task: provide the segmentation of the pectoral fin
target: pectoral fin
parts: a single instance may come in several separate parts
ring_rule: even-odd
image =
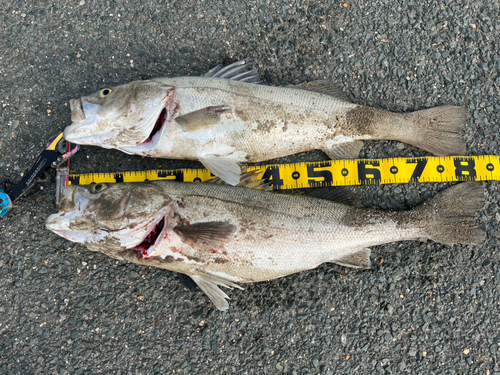
[[[371,267],[371,263],[370,259],[371,251],[369,248],[364,248],[359,251],[348,255],[340,259],[332,261],[335,263],[343,266],[355,268],[370,269]]]
[[[363,141],[356,140],[356,141],[349,142],[337,144],[332,146],[323,148],[323,150],[332,160],[353,159],[357,158],[359,155],[359,153],[364,144]]]
[[[202,222],[196,224],[181,226],[177,226],[173,228],[183,242],[194,248],[208,251],[222,247],[225,240],[226,240],[238,229],[233,225],[226,222]]]
[[[230,280],[219,275],[214,274],[210,272],[201,270],[197,270],[195,274],[191,275],[190,276],[197,285],[209,298],[213,302],[217,309],[224,311],[228,309],[229,305],[226,299],[230,299],[228,295],[221,290],[218,286],[221,286],[232,289],[233,288],[243,289],[242,287]]]
[[[240,181],[241,173],[241,169],[237,162],[233,159],[226,158],[214,155],[204,155],[199,157],[199,161],[212,173],[220,178],[225,182],[231,185],[236,186]]]
[[[220,123],[221,114],[229,110],[224,106],[209,106],[193,112],[180,116],[176,117],[175,120],[181,127],[184,132],[191,132],[203,130],[210,128]]]

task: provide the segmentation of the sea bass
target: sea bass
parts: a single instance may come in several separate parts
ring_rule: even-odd
[[[396,113],[352,103],[335,85],[326,81],[315,81],[296,86],[277,87],[262,85],[257,70],[248,71],[248,65],[244,60],[222,68],[218,66],[202,77],[160,78],[133,82],[115,87],[105,88],[91,95],[70,101],[72,124],[65,129],[64,136],[68,142],[118,149],[127,153],[152,157],[197,160],[213,173],[229,184],[236,185],[240,179],[240,163],[258,162],[316,149],[322,150],[332,159],[356,158],[365,140],[397,140],[420,148],[438,156],[465,154],[466,147],[459,133],[465,129],[466,111],[464,107],[444,106],[408,113]]]
[[[287,195],[224,185],[185,183],[170,181],[158,181],[143,183],[81,186],[71,185],[63,190],[58,213],[50,215],[46,221],[46,228],[67,239],[83,244],[91,250],[134,263],[162,268],[188,275],[221,311],[228,308],[227,296],[218,286],[242,288],[237,284],[269,280],[316,267],[327,261],[350,267],[370,268],[370,247],[397,241],[430,239],[447,245],[458,244],[478,245],[484,241],[485,233],[476,226],[474,215],[484,206],[484,192],[481,183],[469,182],[458,184],[440,193],[420,206],[407,211],[393,212],[372,210],[329,200],[299,195]]]

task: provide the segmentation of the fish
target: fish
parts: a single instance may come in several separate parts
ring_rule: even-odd
[[[485,232],[477,226],[474,216],[484,205],[484,190],[480,182],[462,182],[439,193],[419,206],[403,211],[384,211],[367,208],[351,203],[340,194],[322,194],[323,198],[294,194],[285,194],[217,184],[187,183],[172,181],[156,181],[140,183],[96,184],[87,186],[69,185],[63,190],[58,212],[49,216],[45,223],[46,228],[67,239],[114,258],[141,265],[157,267],[179,273],[202,290],[220,311],[227,310],[229,297],[220,287],[243,289],[240,284],[271,280],[314,268],[328,261],[343,266],[364,269],[371,268],[370,257],[372,246],[407,240],[434,241],[450,246],[456,244],[481,245],[485,238]]]
[[[237,185],[240,179],[241,164],[260,162],[316,149],[323,150],[330,159],[352,159],[358,156],[365,140],[394,140],[409,144],[438,156],[466,154],[466,146],[461,137],[466,121],[465,107],[447,105],[408,113],[397,113],[353,103],[337,85],[326,80],[315,81],[283,87],[264,85],[256,68],[250,71],[251,63],[243,60],[223,68],[219,65],[201,77],[158,78],[132,82],[114,87],[107,87],[90,95],[70,100],[72,124],[65,128],[64,137],[68,142],[84,145],[93,145],[148,157],[194,160],[201,162],[205,167],[228,184]]]

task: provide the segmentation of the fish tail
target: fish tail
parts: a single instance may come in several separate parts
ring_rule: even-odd
[[[396,133],[400,133],[401,137],[397,140],[410,144],[438,156],[457,155],[464,155],[466,151],[466,146],[460,134],[464,130],[466,122],[466,111],[465,107],[451,106],[441,106],[433,108],[422,110],[403,115],[404,122],[399,129],[395,129]]]
[[[465,182],[456,185],[440,193],[423,204],[418,210],[423,210],[426,217],[426,231],[433,240],[448,245],[458,244],[473,245],[479,245],[483,243],[485,239],[485,232],[479,228],[476,223],[475,216],[479,210],[483,208],[485,203],[484,192],[483,185],[479,182]]]

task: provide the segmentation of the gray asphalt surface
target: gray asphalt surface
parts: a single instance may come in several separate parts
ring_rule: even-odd
[[[54,175],[51,180],[37,185],[0,224],[0,374],[117,374],[210,373],[261,374],[364,374],[383,373],[500,375],[499,350],[500,257],[499,252],[499,182],[484,183],[487,204],[477,218],[488,235],[483,247],[447,246],[434,243],[405,242],[372,248],[373,270],[357,271],[330,264],[271,282],[245,285],[245,291],[231,290],[230,311],[220,314],[202,293],[188,293],[171,272],[122,263],[64,240],[43,229],[46,216],[54,211]],[[268,84],[285,85],[326,78],[339,83],[355,102],[401,112],[447,104],[464,105],[469,110],[465,137],[470,155],[499,154],[499,132],[500,38],[499,1],[354,1],[340,2],[296,1],[120,1],[5,1],[0,11],[0,176],[18,181],[51,139],[71,121],[68,101],[110,85],[161,76],[200,75],[215,65],[245,58],[253,59]],[[189,165],[182,162],[152,160],[84,146],[71,164],[79,172],[106,172]],[[367,204],[382,208],[411,207],[447,187],[443,184],[409,185],[356,188]],[[367,142],[361,156],[372,157],[425,155],[420,151],[397,142]],[[315,160],[326,157],[317,151],[286,160]]]

